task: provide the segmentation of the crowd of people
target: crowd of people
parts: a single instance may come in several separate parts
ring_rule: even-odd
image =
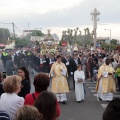
[[[16,75],[9,76],[2,82],[4,82],[3,87],[3,91],[5,91],[1,94],[0,101],[0,119],[3,120],[5,119],[6,120],[56,120],[56,118],[60,116],[60,106],[54,93],[46,91],[49,85],[50,82],[49,77],[48,75],[39,73],[35,76],[34,81],[35,92],[31,94],[30,92],[30,88],[27,86],[30,86],[30,80],[27,80],[27,76],[25,72],[23,70],[24,77],[19,73]],[[1,117],[2,115],[3,119],[1,119]],[[20,68],[19,70],[21,70]],[[25,115],[26,113],[26,117]]]
[[[3,51],[1,57],[3,64],[7,74],[7,79],[1,79],[0,90],[0,116],[3,116],[3,118],[7,118],[6,120],[12,119],[13,120],[56,120],[60,115],[60,107],[59,103],[66,104],[67,102],[67,98],[66,93],[68,93],[71,89],[75,90],[76,102],[80,103],[84,100],[84,96],[86,92],[85,87],[85,80],[96,82],[96,91],[98,92],[97,97],[99,101],[108,101],[108,102],[112,101],[104,113],[103,118],[105,120],[109,120],[106,116],[111,112],[110,109],[114,111],[114,107],[118,103],[114,104],[113,103],[120,100],[118,99],[113,100],[113,94],[116,90],[120,91],[120,62],[119,51],[106,52],[104,48],[96,51],[84,49],[78,51],[74,51],[73,54],[65,53],[60,53],[58,52],[54,54],[46,52],[44,55],[35,50],[29,49],[21,49],[8,52]],[[33,84],[35,88],[35,93],[30,93],[31,88],[31,84],[32,84],[30,80],[29,71],[35,75]],[[50,81],[52,81],[51,88],[51,92],[47,91],[47,90],[50,85]],[[70,81],[72,78],[73,87],[71,86]],[[13,75],[17,72],[17,75]],[[120,111],[117,112],[120,113]]]

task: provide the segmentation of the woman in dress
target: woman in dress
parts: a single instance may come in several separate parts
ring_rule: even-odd
[[[31,89],[30,82],[29,72],[25,67],[21,67],[20,69],[19,67],[18,74],[22,79],[22,83],[21,81],[22,87],[21,85],[21,90],[18,95],[21,97],[24,97],[24,99],[26,95],[30,93],[30,87]]]
[[[77,69],[74,74],[75,86],[75,90],[76,100],[79,104],[83,99],[84,101],[84,88],[83,83],[85,82],[85,78],[84,71],[81,70],[82,66],[80,64],[79,66],[78,64]]]

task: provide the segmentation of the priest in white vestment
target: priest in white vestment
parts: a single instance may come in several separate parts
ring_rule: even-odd
[[[74,74],[75,86],[75,90],[76,100],[79,104],[83,99],[84,101],[84,88],[83,84],[85,81],[85,75],[83,70],[81,70],[82,66],[80,64],[79,66],[78,64],[77,69]]]
[[[66,77],[67,77],[67,69],[64,63],[61,62],[61,56],[59,55],[57,56],[57,60],[52,66],[50,72],[50,76],[52,77],[52,81],[51,92],[55,93],[57,98],[58,102],[63,102],[61,103],[66,104],[67,100],[66,93],[70,92],[69,91],[68,85]]]
[[[105,64],[104,64],[99,68],[98,73],[98,78],[96,88],[97,93],[97,97],[99,101],[112,101],[113,99],[113,94],[116,90],[116,86],[115,82],[114,75],[115,70],[114,69],[110,64],[110,60],[108,57],[105,62]]]

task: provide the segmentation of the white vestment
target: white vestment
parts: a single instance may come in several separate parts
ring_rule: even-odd
[[[56,94],[57,100],[58,102],[62,102],[67,101],[67,98],[65,93],[61,93],[63,94]]]
[[[113,93],[109,92],[104,94],[102,92],[102,77],[100,80],[97,96],[97,98],[101,98],[103,102],[104,101],[112,101],[113,99]]]
[[[84,89],[83,84],[85,81],[85,76],[83,71],[82,70],[80,71],[76,70],[78,71],[75,71],[74,75],[75,85],[75,89],[76,101],[79,101],[84,100]],[[78,78],[79,79],[82,78],[83,80],[83,82],[78,82]]]

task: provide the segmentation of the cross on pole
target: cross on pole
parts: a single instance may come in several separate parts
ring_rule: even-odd
[[[96,33],[97,27],[97,21],[99,21],[98,15],[99,16],[101,14],[96,8],[90,13],[92,16],[93,25],[94,37],[94,50],[96,50],[96,45],[97,37]]]

